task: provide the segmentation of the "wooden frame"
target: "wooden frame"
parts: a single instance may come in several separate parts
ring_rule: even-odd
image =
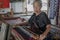
[[[9,34],[9,24],[8,24],[4,22],[2,22],[1,33],[0,31],[1,35],[0,33],[1,37],[0,40],[8,40]]]

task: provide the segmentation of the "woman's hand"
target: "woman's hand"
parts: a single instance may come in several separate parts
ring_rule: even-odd
[[[39,40],[43,40],[47,37],[45,35],[41,34],[39,38]]]
[[[32,35],[32,38],[36,39],[34,40],[39,40],[39,36],[37,35]]]

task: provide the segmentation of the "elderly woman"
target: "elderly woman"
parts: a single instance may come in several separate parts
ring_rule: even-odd
[[[30,19],[29,18],[28,22],[24,22],[20,24],[16,24],[18,25],[22,26],[20,25],[26,25],[30,24],[31,28],[31,30],[35,33],[39,35],[39,37],[37,37],[37,40],[52,40],[50,37],[52,37],[48,34],[50,34],[51,25],[49,24],[51,24],[49,19],[48,18],[48,17],[45,12],[43,12],[41,11],[42,3],[40,0],[35,0],[33,3],[34,12]],[[48,35],[49,35],[49,36],[48,37]],[[38,38],[39,38],[40,39],[38,39]]]

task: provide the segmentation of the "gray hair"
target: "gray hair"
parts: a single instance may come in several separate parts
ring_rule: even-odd
[[[42,6],[42,1],[40,0],[34,0],[33,5],[34,5],[36,1],[39,5],[41,9]]]

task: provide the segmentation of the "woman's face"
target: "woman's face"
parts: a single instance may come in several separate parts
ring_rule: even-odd
[[[33,6],[34,7],[34,11],[35,13],[39,13],[40,11],[40,7],[38,3],[36,1]]]

